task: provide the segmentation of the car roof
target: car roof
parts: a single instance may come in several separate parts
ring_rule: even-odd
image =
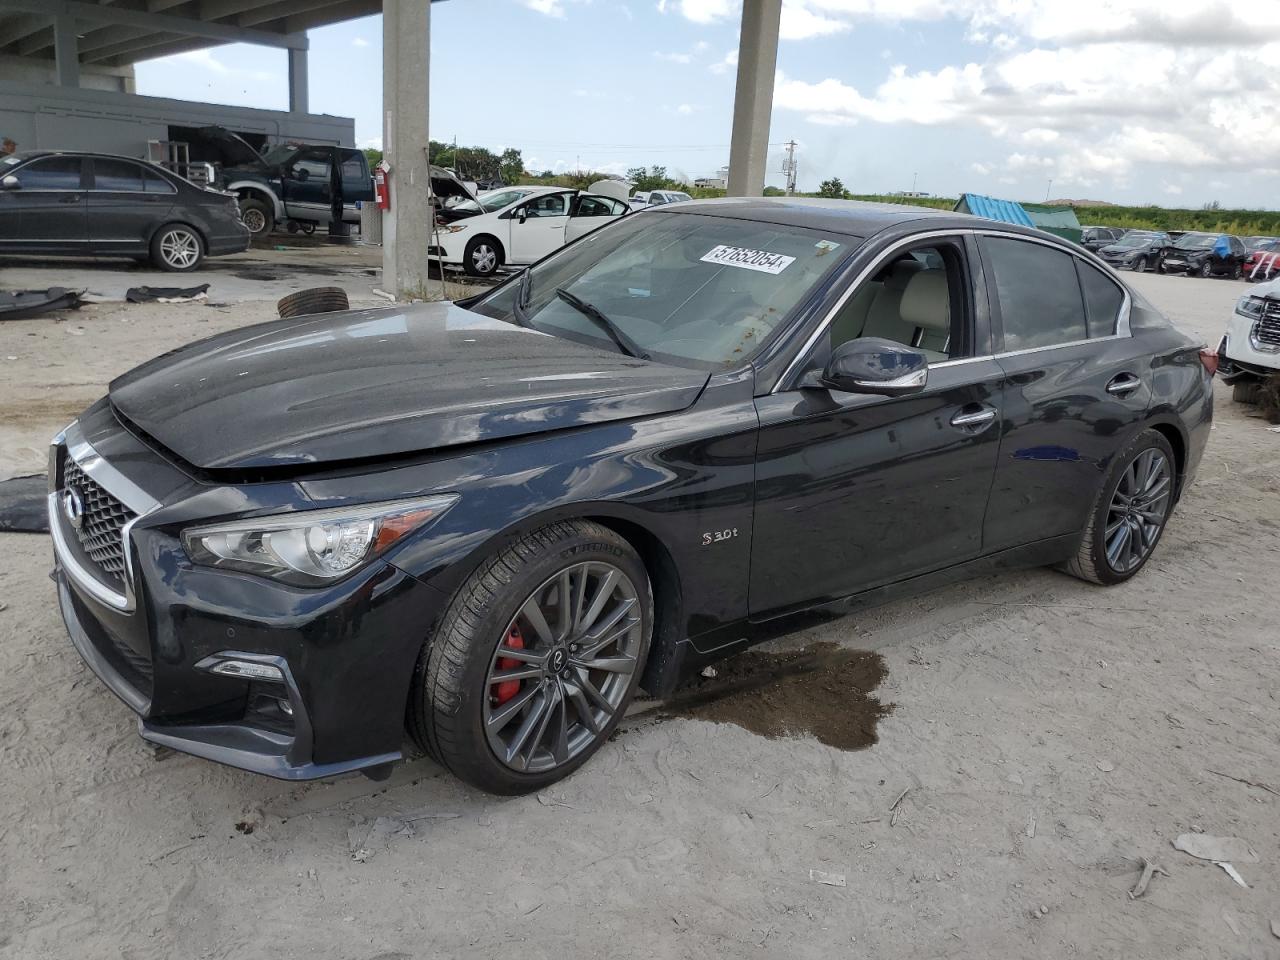
[[[865,237],[904,223],[926,220],[939,229],[966,229],[979,224],[1031,236],[1045,236],[1044,232],[962,213],[912,205],[805,197],[734,197],[686,201],[668,211],[673,214],[696,214],[773,223]]]
[[[160,165],[148,159],[120,154],[82,150],[33,150],[31,151],[17,151],[23,161],[52,156],[75,156],[125,160],[163,169]]]

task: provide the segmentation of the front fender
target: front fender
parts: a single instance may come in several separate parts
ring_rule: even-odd
[[[272,203],[275,218],[279,220],[285,219],[285,213],[283,201],[278,194],[271,186],[264,182],[256,180],[242,179],[228,184],[225,189],[229,192],[239,195],[243,192],[253,192],[261,194]]]

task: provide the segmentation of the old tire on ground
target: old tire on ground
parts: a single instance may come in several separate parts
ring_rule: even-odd
[[[464,270],[471,276],[482,277],[492,276],[502,264],[502,251],[498,242],[491,236],[477,236],[466,245],[463,261]]]
[[[456,591],[435,634],[425,645],[414,672],[408,712],[409,730],[420,746],[462,780],[492,793],[512,795],[536,791],[571,774],[611,736],[632,698],[647,656],[653,625],[653,599],[646,570],[635,550],[618,534],[598,524],[581,520],[554,523],[531,533],[485,561]]]
[[[1143,568],[1160,540],[1173,507],[1177,481],[1177,465],[1170,443],[1160,432],[1149,429],[1142,432],[1113,459],[1089,514],[1076,557],[1067,562],[1061,569],[1079,578],[1101,585],[1118,584],[1130,579]]]
[[[345,311],[350,309],[348,298],[344,288],[331,286],[306,289],[283,297],[277,303],[278,317],[289,318],[329,312]]]
[[[179,223],[170,223],[163,226],[153,234],[150,246],[151,261],[160,269],[171,272],[188,272],[195,269],[204,257],[204,245],[200,234],[192,227]]]
[[[1257,403],[1261,385],[1258,381],[1245,381],[1232,384],[1232,400],[1237,403],[1253,405]]]
[[[242,222],[250,231],[252,238],[256,239],[267,236],[274,230],[275,224],[274,212],[271,207],[266,201],[253,197],[243,197],[239,201]]]

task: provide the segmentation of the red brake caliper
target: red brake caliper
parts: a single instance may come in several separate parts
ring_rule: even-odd
[[[500,705],[512,699],[519,691],[521,684],[520,680],[508,680],[495,683],[493,694],[496,705]],[[523,637],[517,624],[512,624],[509,631],[504,646],[518,650],[524,650]],[[499,656],[497,663],[500,670],[514,669],[519,666],[521,661],[508,657]]]

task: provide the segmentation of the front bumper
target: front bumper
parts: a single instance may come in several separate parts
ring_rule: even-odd
[[[1253,336],[1256,319],[1232,312],[1226,332],[1219,345],[1219,376],[1228,384],[1246,380],[1263,378],[1280,372],[1280,350],[1263,349],[1267,344],[1256,345]]]
[[[54,491],[49,500],[59,604],[72,643],[91,670],[139,716],[139,734],[148,741],[245,770],[287,780],[306,780],[380,767],[400,759],[409,682],[424,639],[443,606],[443,595],[381,560],[337,584],[315,589],[295,588],[261,578],[196,566],[186,556],[177,537],[193,498],[208,499],[210,490],[183,477],[162,478],[170,467],[118,427],[99,444],[102,466],[93,463],[93,479],[121,498],[138,495],[129,484],[167,489],[130,524],[125,538],[129,593],[93,588],[94,571],[76,548],[75,535],[58,504],[56,459],[69,447],[81,455],[108,410],[100,403],[69,431],[62,452],[55,452]],[[281,670],[280,682],[211,673],[209,664],[230,657],[270,664]],[[129,452],[130,478],[115,468],[127,460],[113,458],[112,453]]]

